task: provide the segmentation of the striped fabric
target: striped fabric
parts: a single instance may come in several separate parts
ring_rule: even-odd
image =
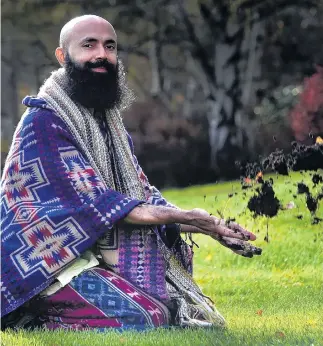
[[[138,330],[144,330],[159,327],[168,327],[170,320],[169,312],[166,306],[114,273],[100,268],[94,268],[83,273],[75,278],[67,285],[56,293],[48,297],[39,297],[31,302],[29,308],[29,313],[34,313],[39,316],[28,326],[40,326],[49,329],[67,329],[82,330],[92,328],[103,330],[107,328],[111,328],[121,330],[133,329]]]

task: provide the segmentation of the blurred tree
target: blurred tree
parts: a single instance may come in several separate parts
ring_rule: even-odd
[[[274,1],[262,0],[242,0],[238,1],[218,0],[198,1],[198,10],[194,16],[182,2],[178,1],[181,19],[185,26],[188,37],[193,46],[189,52],[193,62],[192,66],[198,67],[200,74],[207,84],[206,95],[208,108],[207,115],[209,122],[209,135],[211,150],[211,162],[213,167],[226,171],[226,176],[230,175],[232,168],[232,163],[237,158],[241,159],[253,143],[249,141],[255,136],[249,130],[253,130],[246,116],[246,109],[256,103],[257,91],[268,87],[268,80],[263,78],[261,59],[265,55],[264,48],[264,40],[266,36],[266,24],[269,19],[291,8],[305,8],[310,9],[317,8],[321,2],[317,0],[310,1],[304,0],[298,1],[280,0]]]
[[[293,113],[298,115],[291,122],[290,112],[298,102],[302,103],[300,95],[303,89],[303,82],[304,76],[311,76],[317,72],[316,64],[323,66],[323,46],[318,43],[323,41],[323,32],[322,28],[323,18],[322,6],[320,7],[302,8],[292,7],[269,18],[266,23],[266,34],[264,43],[266,48],[261,59],[263,70],[262,77],[267,83],[266,89],[259,89],[256,94],[258,99],[257,105],[251,112],[255,131],[258,135],[255,141],[255,153],[268,154],[277,148],[290,150],[290,142],[295,139],[300,140],[299,133],[296,137],[296,131],[290,127],[298,126],[305,135],[302,139],[312,144],[313,139],[308,136],[311,131],[307,131],[311,123],[311,112],[303,112],[301,118],[299,112]],[[319,89],[314,91],[312,87],[312,92],[319,94]],[[315,83],[315,87],[319,87],[319,83]]]
[[[136,27],[143,21],[147,24],[145,39],[141,41],[141,47],[147,51],[151,67],[151,94],[163,100],[169,112],[175,110],[190,118],[198,113],[208,116],[208,134],[211,151],[211,166],[228,177],[233,172],[232,163],[236,158],[243,158],[253,146],[254,128],[250,126],[246,112],[256,104],[258,91],[273,85],[268,74],[263,79],[264,73],[262,57],[266,55],[264,49],[267,37],[268,21],[277,22],[278,16],[291,10],[298,11],[302,8],[306,9],[305,13],[318,7],[319,0],[291,1],[287,0],[271,1],[252,1],[242,0],[233,2],[228,0],[189,1],[185,2],[179,1],[135,1],[121,12],[120,18]],[[276,68],[281,76],[282,71]],[[121,21],[120,28],[125,25]]]

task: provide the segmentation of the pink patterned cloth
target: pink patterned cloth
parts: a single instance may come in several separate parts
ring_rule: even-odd
[[[39,297],[31,302],[28,310],[39,314],[32,324],[44,327],[48,329],[64,329],[81,330],[94,328],[99,330],[109,328],[124,330],[131,329],[142,330],[159,327],[166,327],[170,324],[169,317],[169,312],[166,306],[142,291],[121,277],[110,271],[100,268],[93,268],[83,273],[75,278],[67,285],[52,295],[47,297]]]

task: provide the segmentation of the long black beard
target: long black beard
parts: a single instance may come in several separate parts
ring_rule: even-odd
[[[134,99],[133,93],[127,84],[125,71],[122,63],[119,58],[116,66],[112,64],[107,60],[100,60],[94,63],[87,62],[82,66],[72,60],[67,53],[64,67],[68,76],[67,92],[73,101],[77,102],[87,108],[104,109],[114,109],[112,108],[123,109],[128,108],[132,103]],[[105,73],[93,72],[91,69],[96,67],[104,67],[108,71]]]

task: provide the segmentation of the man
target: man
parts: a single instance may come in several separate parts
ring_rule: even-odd
[[[18,327],[44,326],[50,329],[61,328],[81,329],[88,328],[144,329],[161,326],[177,325],[184,326],[224,326],[225,321],[195,284],[191,275],[192,250],[180,237],[180,232],[208,234],[240,255],[251,257],[262,252],[247,242],[256,237],[235,223],[226,223],[199,209],[182,210],[168,203],[148,181],[134,155],[132,142],[122,123],[120,111],[131,103],[132,95],[126,84],[123,66],[117,55],[117,36],[111,24],[102,18],[90,14],[72,20],[63,27],[60,37],[60,47],[56,49],[56,57],[62,68],[53,72],[35,97],[26,97],[23,102],[28,107],[17,128],[5,166],[2,179],[2,314],[5,326]]]

